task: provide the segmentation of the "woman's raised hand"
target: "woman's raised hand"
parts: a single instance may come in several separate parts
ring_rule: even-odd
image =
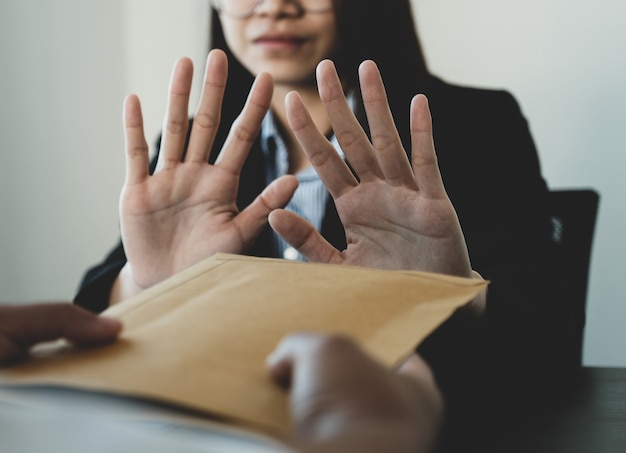
[[[208,57],[201,99],[194,120],[186,153],[185,146],[188,129],[188,107],[193,70],[192,62],[186,58],[179,60],[173,69],[161,148],[154,174],[149,175],[149,150],[144,136],[142,114],[138,98],[132,94],[125,100],[124,121],[126,144],[126,177],[120,199],[121,234],[128,261],[125,275],[131,275],[138,288],[146,288],[218,252],[239,253],[252,244],[267,222],[268,214],[274,209],[284,207],[295,191],[298,182],[292,175],[276,180],[261,193],[254,202],[240,212],[236,205],[236,200],[241,169],[270,104],[274,82],[269,74],[260,74],[256,79],[243,110],[233,125],[215,164],[210,166],[208,159],[220,121],[221,108],[227,76],[227,59],[223,51],[213,50]]]
[[[432,135],[432,126],[427,100],[423,95],[416,96],[411,103],[412,158],[409,162],[393,121],[381,77],[375,63],[365,61],[359,69],[361,90],[372,137],[370,141],[349,107],[333,64],[327,60],[320,63],[317,72],[319,92],[338,141],[356,177],[323,134],[318,131],[297,93],[290,93],[285,100],[290,127],[333,198],[346,232],[347,248],[342,251],[335,249],[305,220],[285,210],[274,211],[269,218],[272,228],[309,260],[317,262],[359,265],[387,269],[415,269],[471,277],[472,272],[466,245],[456,213],[445,191],[438,167]]]

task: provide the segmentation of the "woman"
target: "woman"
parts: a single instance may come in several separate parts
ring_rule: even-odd
[[[155,249],[153,234],[164,218],[143,217],[131,227],[135,204],[122,201],[122,234],[124,241],[101,264],[88,271],[75,302],[96,312],[114,302],[157,282],[216,251],[267,256],[293,257],[293,252],[264,222],[270,211],[286,204],[296,187],[292,175],[297,174],[301,185],[288,208],[307,218],[338,251],[346,248],[346,235],[332,198],[322,191],[288,123],[284,100],[288,91],[298,91],[316,127],[336,143],[315,84],[315,67],[324,57],[334,59],[345,92],[358,119],[367,131],[368,124],[357,83],[357,65],[366,58],[377,62],[388,90],[388,101],[405,150],[411,150],[408,102],[418,91],[428,96],[440,171],[463,230],[473,268],[491,282],[485,305],[479,307],[477,318],[465,311],[456,314],[421,346],[420,351],[431,364],[446,396],[454,394],[480,394],[479,388],[485,388],[524,369],[535,370],[537,366],[575,364],[582,316],[569,308],[554,262],[550,220],[546,210],[547,187],[540,172],[537,154],[526,121],[509,93],[452,86],[428,73],[414,26],[409,0],[382,2],[375,0],[234,0],[216,1],[212,19],[212,47],[223,49],[229,59],[228,79],[215,138],[204,144],[209,163],[214,164],[220,150],[245,147],[227,134],[243,109],[234,127],[241,142],[253,136],[258,125],[262,132],[254,140],[235,187],[226,187],[234,201],[226,214],[229,220],[245,219],[246,235],[226,240],[207,234],[196,242],[205,248],[190,247],[185,260],[149,254]],[[179,85],[171,86],[169,126],[165,129],[155,176],[181,159],[187,137],[190,150],[199,146],[192,135],[195,128],[215,127],[215,112],[200,107],[190,138],[186,133],[186,111],[175,104],[188,97],[189,63],[183,61],[177,68]],[[217,70],[205,88],[207,92],[225,82]],[[252,102],[243,107],[255,74],[259,76],[251,94]],[[269,72],[275,80],[273,94],[263,71]],[[137,103],[130,100],[130,117],[136,119]],[[271,106],[271,113],[259,119],[264,106]],[[266,190],[266,185],[281,175],[286,175]],[[215,182],[217,166],[208,165]],[[225,63],[213,61],[211,71]],[[131,255],[132,267],[126,263],[126,254]],[[181,160],[198,159],[198,153]],[[242,124],[254,125],[242,130]]]

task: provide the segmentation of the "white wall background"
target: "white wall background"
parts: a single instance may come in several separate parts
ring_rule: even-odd
[[[179,56],[190,55],[202,73],[208,33],[208,2],[203,0],[183,2],[172,0],[6,0],[0,3],[0,135],[3,145],[0,171],[0,300],[15,302],[49,299],[71,299],[86,268],[101,259],[118,238],[118,197],[124,176],[122,105],[124,97],[132,91],[142,99],[148,140],[154,142],[160,128],[171,67]]]
[[[0,137],[3,149],[0,164],[0,299],[13,302],[71,298],[85,268],[99,260],[118,237],[117,199],[124,172],[121,107],[124,96],[131,91],[141,95],[148,139],[153,141],[160,127],[171,66],[180,55],[194,58],[199,76],[203,68],[207,37],[208,1],[202,0],[7,0],[0,3]],[[414,0],[418,25],[431,70],[452,83],[509,89],[522,105],[539,149],[545,175],[551,187],[594,186],[602,195],[592,266],[584,357],[586,365],[626,365],[626,302],[626,280],[622,277],[626,224],[623,172],[626,167],[626,61],[622,56],[626,50],[626,3],[621,0],[526,0],[522,1],[482,0]]]
[[[119,192],[123,167],[122,137],[119,133],[121,96],[125,90],[123,0],[82,1],[78,0],[11,0],[0,2],[0,79],[0,129],[2,161],[0,167],[1,219],[0,280],[2,299],[12,301],[72,297],[82,269],[99,254],[95,249],[115,239],[117,224],[115,192]]]

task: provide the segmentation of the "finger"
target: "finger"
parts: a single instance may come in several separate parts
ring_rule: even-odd
[[[198,162],[207,162],[220,121],[222,101],[227,80],[228,68],[227,58],[223,51],[215,49],[210,52],[206,64],[204,83],[198,108],[195,114],[189,143],[185,161]]]
[[[168,101],[168,105],[163,126],[163,136],[157,166],[157,171],[162,169],[167,166],[180,161],[186,140],[189,121],[188,107],[193,73],[193,62],[188,58],[182,58],[175,64],[170,81]]]
[[[342,194],[358,185],[358,182],[346,164],[323,134],[315,126],[298,93],[290,91],[285,98],[286,111],[289,124],[302,148],[324,184],[336,201]]]
[[[341,264],[345,260],[341,252],[332,246],[309,222],[290,211],[278,209],[270,213],[269,218],[270,225],[274,231],[308,260],[312,262],[332,264]]]
[[[413,354],[399,367],[398,374],[405,378],[405,382],[411,386],[410,392],[414,397],[418,398],[418,403],[422,409],[426,410],[430,415],[430,422],[434,423],[433,428],[433,432],[437,431],[436,427],[441,422],[441,418],[444,411],[444,401],[431,368],[418,354]]]
[[[364,355],[352,340],[342,335],[304,332],[290,334],[283,338],[274,350],[266,359],[266,365],[271,375],[277,383],[288,386],[293,381],[308,379],[324,380],[324,376],[339,372],[341,365],[346,366],[346,359]]]
[[[268,220],[268,215],[275,209],[283,208],[289,201],[293,195],[298,185],[298,181],[296,177],[292,175],[285,175],[272,182],[255,200],[235,217],[234,222],[241,233],[247,246],[253,242],[267,224]]]
[[[330,60],[323,60],[317,67],[318,90],[333,128],[334,133],[348,161],[361,180],[365,181],[383,176],[370,142],[347,102],[334,65]]]
[[[24,344],[33,344],[38,342],[51,340],[62,337],[80,344],[112,339],[118,336],[121,329],[121,324],[118,320],[97,315],[70,303],[55,303],[34,304],[25,306],[0,307],[3,325],[9,326],[2,329]]]
[[[289,388],[292,380],[292,375],[297,357],[297,349],[302,349],[302,342],[312,341],[308,334],[290,334],[282,339],[273,351],[266,357],[266,366],[273,380],[279,385],[285,388]],[[300,348],[296,348],[299,344]]]
[[[374,61],[364,61],[359,68],[359,73],[362,95],[369,125],[372,144],[378,163],[382,170],[386,181],[393,185],[402,185],[415,186],[415,179],[408,159],[397,131],[389,106],[388,100],[380,73]]]
[[[435,380],[431,370],[427,363],[418,355],[413,353],[399,366],[398,371],[399,374],[403,374],[415,378],[419,378],[420,380],[426,378]]]
[[[140,103],[138,97],[134,95],[129,95],[124,102],[124,125],[125,137],[126,159],[126,184],[137,184],[143,182],[149,175],[149,149],[145,138],[142,113]]]
[[[257,76],[248,96],[247,100],[242,111],[231,127],[223,148],[215,163],[233,173],[239,174],[252,145],[259,133],[263,119],[269,109],[273,91],[273,79],[268,73],[262,73]]]
[[[121,330],[121,323],[117,320],[99,316],[69,303],[48,303],[23,306],[10,306],[0,307],[0,337],[7,341],[14,347],[0,350],[0,362],[4,362],[13,358],[28,350],[33,345],[41,342],[64,338],[81,345],[110,341],[114,340],[119,334]]]
[[[432,121],[426,96],[420,94],[414,97],[411,103],[411,127],[412,149],[412,166],[419,189],[426,198],[441,198],[446,196],[445,190],[439,169],[435,150],[432,132]]]

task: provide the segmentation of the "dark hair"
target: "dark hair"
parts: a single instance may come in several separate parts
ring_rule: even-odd
[[[341,79],[348,89],[357,87],[358,81],[357,67],[363,60],[370,59],[376,62],[379,67],[386,86],[390,105],[405,147],[409,146],[409,119],[408,115],[410,99],[429,78],[429,74],[416,30],[410,0],[333,0],[340,44],[339,49],[334,61]],[[239,63],[228,47],[218,14],[213,9],[211,20],[211,30],[210,47],[225,50],[229,60],[229,76],[223,114],[223,122],[230,124],[239,113],[254,77]],[[362,114],[356,113],[362,119]]]
[[[340,45],[336,65],[343,81],[350,86],[355,86],[357,79],[356,69],[363,60],[370,59],[377,63],[385,80],[393,81],[394,87],[398,84],[415,86],[419,81],[428,75],[426,64],[414,23],[410,0],[383,1],[379,0],[334,0]]]

